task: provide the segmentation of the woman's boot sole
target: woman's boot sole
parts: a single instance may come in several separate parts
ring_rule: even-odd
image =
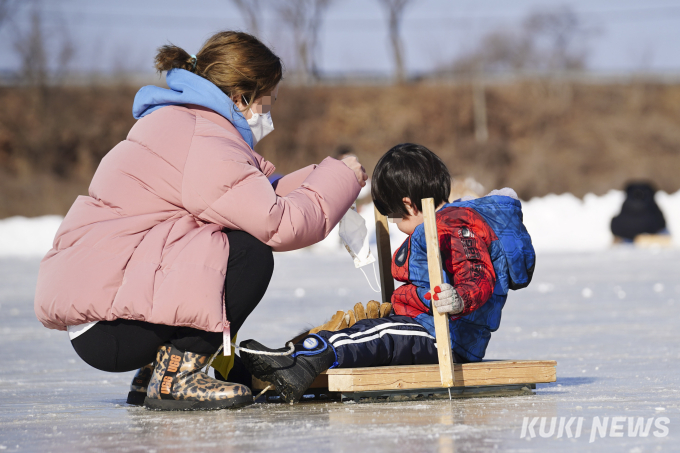
[[[132,391],[131,390],[128,394],[127,400],[127,404],[139,406],[145,405],[144,404],[147,394],[146,392]]]
[[[238,408],[253,404],[253,400],[252,395],[231,397],[227,400],[207,401],[178,400],[147,398],[144,401],[144,406],[148,409],[152,410],[171,411],[215,410],[230,408]]]

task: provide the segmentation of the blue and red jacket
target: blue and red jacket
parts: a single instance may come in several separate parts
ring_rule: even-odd
[[[450,317],[450,327],[452,347],[457,354],[472,362],[482,360],[492,332],[498,330],[502,311],[509,289],[515,290],[525,287],[530,283],[535,265],[535,254],[530,237],[522,222],[523,218],[520,201],[507,196],[494,195],[468,201],[457,201],[446,205],[436,213],[437,227],[445,281],[454,287],[465,304],[462,312]],[[434,336],[434,323],[430,301],[424,297],[430,289],[424,228],[421,223],[393,255],[392,268],[393,278],[406,284],[397,288],[391,298],[395,314],[412,317]]]

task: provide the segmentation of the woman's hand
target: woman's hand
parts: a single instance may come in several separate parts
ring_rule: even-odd
[[[366,181],[368,177],[363,166],[361,165],[356,156],[349,156],[342,159],[342,162],[346,165],[352,170],[354,171],[355,175],[360,186],[363,187],[366,185]]]

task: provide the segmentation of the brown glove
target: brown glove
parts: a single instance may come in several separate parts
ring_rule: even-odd
[[[386,317],[392,314],[392,304],[388,302],[387,302],[380,304],[379,315],[380,318]]]
[[[346,318],[346,313],[343,311],[338,311],[329,321],[311,330],[307,333],[316,333],[321,330],[332,331],[337,331],[349,327]]]
[[[365,319],[374,319],[389,316],[392,311],[392,306],[390,302],[381,303],[373,300],[366,303],[366,310],[361,302],[357,303],[354,307],[346,312],[339,311],[327,322],[309,331],[308,333],[316,333],[322,330],[329,331],[337,331],[352,326],[358,321]]]

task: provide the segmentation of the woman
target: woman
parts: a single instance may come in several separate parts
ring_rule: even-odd
[[[330,158],[269,183],[274,166],[252,150],[254,144],[274,128],[269,111],[277,98],[282,72],[281,60],[251,34],[224,31],[211,37],[195,57],[174,46],[161,47],[156,58],[156,69],[167,72],[169,90],[151,86],[142,88],[134,99],[133,114],[138,120],[126,139],[111,150],[100,163],[89,189],[89,196],[79,196],[61,224],[52,248],[41,263],[35,301],[36,316],[46,327],[68,331],[74,349],[85,362],[103,371],[122,372],[141,368],[133,381],[132,401],[147,394],[143,404],[150,408],[166,410],[211,409],[242,406],[253,401],[247,386],[215,380],[199,370],[222,343],[227,344],[264,295],[273,271],[272,251],[299,249],[322,240],[350,207],[368,177],[354,156],[340,161]]]

